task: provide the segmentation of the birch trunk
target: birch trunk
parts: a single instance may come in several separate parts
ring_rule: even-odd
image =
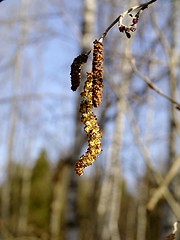
[[[171,42],[171,46],[168,63],[169,65],[169,72],[170,90],[172,98],[177,99],[179,98],[178,93],[178,74],[177,76],[179,62],[178,57],[179,59],[178,43],[179,45],[178,38],[179,26],[180,13],[179,15],[180,7],[179,2],[178,0],[174,0],[173,2],[172,0],[171,19],[171,25],[172,31],[171,35],[172,39]],[[172,164],[175,160],[177,156],[177,137],[178,129],[180,129],[180,123],[178,119],[177,112],[177,111],[174,106],[171,105],[170,112],[169,138],[169,149],[168,166],[171,166]],[[163,235],[167,235],[171,229],[173,224],[176,220],[176,218],[172,211],[166,209],[165,211],[167,216],[165,216],[166,222],[165,220]],[[179,201],[180,203],[180,174],[178,173],[177,175],[170,186],[172,190],[174,196],[178,203]]]
[[[18,219],[17,224],[17,234],[20,235],[26,233],[27,229],[28,216],[28,212],[29,200],[30,188],[31,170],[27,168],[26,169],[26,165],[22,171],[22,178],[21,197],[20,196],[21,203],[21,207],[20,207]],[[26,43],[26,39],[27,35],[30,30],[31,27],[30,22],[26,21],[28,22],[24,22],[22,28],[22,34],[20,40],[20,45],[22,45],[22,46]],[[21,5],[22,3],[22,6],[20,10],[20,16],[23,16],[27,14],[31,1],[29,0],[22,0]],[[28,145],[27,147],[26,145],[25,155],[26,157],[30,155],[29,153],[30,149],[30,146],[31,144],[29,140]],[[21,52],[19,52],[19,59],[21,59]]]
[[[70,167],[68,163],[68,161],[65,161],[61,160],[54,175],[53,187],[52,194],[51,210],[50,221],[50,239],[52,240],[56,240],[63,239],[63,233],[62,231],[64,223],[63,219],[64,207],[66,204],[66,199],[68,186],[70,174]]]
[[[99,225],[102,226],[101,233],[101,239],[106,240],[119,240],[121,239],[118,225],[119,219],[121,200],[121,170],[120,151],[122,147],[122,139],[124,127],[124,117],[126,113],[126,103],[127,99],[126,99],[129,87],[129,82],[131,71],[128,63],[124,60],[122,69],[122,73],[124,77],[124,79],[119,89],[115,89],[118,98],[117,107],[117,112],[113,137],[112,144],[111,155],[105,178],[103,182],[99,202],[98,207],[99,221]],[[125,57],[129,51],[131,42],[128,42],[125,47]]]
[[[78,176],[73,172],[71,175],[69,187],[68,196],[67,203],[68,201],[67,216],[67,225],[68,229],[66,235],[66,239],[69,240],[79,240],[80,238],[79,231],[79,227],[77,211],[77,203],[78,195],[77,191],[78,183]],[[85,52],[86,53],[92,46],[92,41],[94,40],[95,24],[96,26],[95,20],[96,22],[96,0],[85,0],[84,3],[84,10],[83,25],[81,39],[81,52]],[[82,140],[82,125],[80,120],[79,109],[80,98],[78,98],[77,104],[76,117],[76,121],[75,140],[73,156],[72,161],[73,159],[72,165],[74,169],[75,160],[76,162],[80,156],[80,153],[83,145]],[[87,68],[83,67],[82,77],[82,81],[86,76],[86,72]],[[79,94],[82,88],[82,87],[79,88]]]

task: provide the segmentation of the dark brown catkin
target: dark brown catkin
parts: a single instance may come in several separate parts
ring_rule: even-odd
[[[71,73],[70,71],[71,79],[71,89],[74,91],[76,91],[80,84],[81,76],[81,70],[82,64],[87,62],[88,56],[89,55],[83,54],[80,55],[74,59],[72,64],[71,65]]]
[[[93,78],[93,84],[92,99],[94,107],[98,107],[101,103],[102,102],[103,86],[103,59],[104,61],[103,52],[103,46],[102,42],[101,42],[97,40],[94,41],[93,54],[92,70]]]

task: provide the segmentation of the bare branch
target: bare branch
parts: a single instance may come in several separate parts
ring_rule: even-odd
[[[167,95],[152,82],[149,77],[146,76],[137,69],[134,58],[132,57],[129,58],[131,66],[135,73],[143,80],[144,80],[149,87],[160,95],[162,96],[172,103],[175,104],[177,109],[180,110],[180,102],[179,102],[171,97]]]
[[[177,158],[176,160],[171,167],[169,171],[166,175],[159,188],[155,191],[148,204],[147,205],[148,209],[153,209],[157,202],[159,201],[166,190],[167,186],[169,185],[172,180],[176,175],[179,171],[180,167],[180,158]]]
[[[167,236],[167,240],[174,240],[175,238],[175,233],[177,232],[178,228],[177,227],[180,222],[180,221],[176,221],[173,226],[173,230],[170,235]]]
[[[174,235],[177,231],[178,229],[177,226],[179,222],[180,224],[180,221],[178,221],[174,223],[173,228],[174,226],[173,233]]]
[[[132,7],[126,11],[125,11],[118,16],[106,29],[103,33],[99,40],[101,42],[103,41],[110,30],[118,23],[118,24],[120,31],[121,32],[125,32],[128,38],[129,38],[129,31],[135,32],[133,31],[137,30],[135,28],[135,26],[138,22],[139,17],[143,10],[147,8],[153,4],[153,3],[157,1],[158,0],[151,0],[151,1]],[[138,11],[132,20],[132,22],[131,26],[126,26],[122,24],[123,18],[128,14],[134,10],[138,10]],[[86,54],[89,55],[91,53],[92,49]]]
[[[144,143],[144,142],[140,136],[140,131],[137,124],[136,120],[131,107],[127,100],[127,107],[129,111],[128,112],[129,115],[128,115],[132,129],[132,130],[134,134],[135,141],[137,144],[142,155],[147,166],[151,171],[157,184],[160,186],[163,181],[163,176],[162,178],[161,174],[154,170],[153,166],[152,165],[152,158],[149,150]],[[164,192],[162,194],[163,196],[166,200],[173,212],[176,217],[179,218],[180,216],[179,206],[175,199],[173,197],[168,188],[164,188]],[[147,209],[150,211],[152,211],[154,209],[155,205],[151,206],[147,205]]]
[[[129,26],[124,26],[122,23],[124,17],[129,13],[133,11],[138,9],[138,11],[136,15],[134,16],[139,18],[140,14],[144,9],[149,7],[150,5],[156,1],[158,0],[153,0],[148,2],[147,3],[141,4],[137,6],[132,7],[126,11],[120,14],[110,25],[104,32],[102,35],[102,36],[103,37],[99,38],[103,40],[106,36],[107,34],[113,26],[114,26],[117,22],[120,29],[123,25],[125,28],[129,28],[132,31]],[[134,25],[138,22],[134,22],[132,24]]]

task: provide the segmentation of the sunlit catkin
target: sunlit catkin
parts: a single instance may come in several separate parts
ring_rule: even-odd
[[[102,133],[98,124],[97,118],[96,117],[92,110],[94,106],[93,105],[92,99],[93,79],[92,73],[87,73],[87,81],[85,82],[83,94],[82,92],[81,95],[83,99],[81,102],[80,106],[81,120],[82,121],[84,125],[84,129],[87,134],[88,140],[88,148],[84,156],[84,153],[77,162],[75,168],[76,172],[79,176],[83,175],[85,167],[92,165],[93,163],[97,158],[101,152],[102,151],[101,146],[101,141]]]
[[[103,86],[103,59],[104,61],[103,52],[103,46],[102,42],[101,42],[97,40],[94,41],[93,56],[92,68],[93,80],[93,89],[92,93],[93,93],[92,99],[94,107],[98,107],[101,103],[102,102]]]

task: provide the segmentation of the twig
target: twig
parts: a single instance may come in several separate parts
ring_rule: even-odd
[[[163,178],[160,173],[159,173],[153,169],[152,162],[152,158],[150,154],[150,152],[148,148],[145,144],[141,137],[140,131],[136,121],[135,117],[133,113],[132,107],[130,105],[128,101],[126,102],[128,110],[128,115],[134,136],[135,142],[136,142],[143,157],[148,168],[151,172],[152,173],[157,184],[160,186],[163,181]],[[169,205],[173,212],[176,217],[179,218],[180,216],[179,205],[173,197],[168,188],[166,188],[168,187],[164,188],[164,192],[162,194],[165,199]],[[147,210],[151,211],[154,209],[155,205],[150,205],[149,207],[147,204]]]
[[[167,236],[167,240],[174,240],[175,238],[175,233],[176,233],[178,229],[177,226],[180,222],[180,221],[176,221],[173,226],[173,230],[170,235]]]
[[[136,31],[132,29],[131,28],[132,24],[130,27],[128,26],[123,25],[122,23],[124,17],[131,12],[138,9],[138,11],[136,15],[133,17],[138,18],[139,18],[140,15],[143,10],[147,8],[152,4],[158,0],[151,0],[151,1],[132,7],[126,11],[125,11],[118,16],[106,29],[103,33],[101,37],[99,39],[100,42],[104,42],[103,41],[110,30],[118,23],[119,29],[123,26],[122,31],[121,30],[119,31],[123,32],[125,29],[125,33],[127,29],[131,31]],[[88,53],[87,51],[87,55],[89,55],[91,53],[92,49],[90,50],[89,51]],[[133,24],[133,25],[137,24],[137,22]]]
[[[177,231],[178,229],[177,226],[179,222],[180,224],[180,221],[178,221],[174,223],[173,228],[174,226],[173,233],[174,235]]]
[[[167,95],[152,82],[149,77],[148,77],[144,75],[137,69],[134,59],[132,57],[128,60],[130,60],[130,63],[133,70],[142,80],[144,80],[149,87],[160,95],[162,96],[172,103],[175,104],[177,109],[180,110],[180,102],[179,102],[171,97]]]

